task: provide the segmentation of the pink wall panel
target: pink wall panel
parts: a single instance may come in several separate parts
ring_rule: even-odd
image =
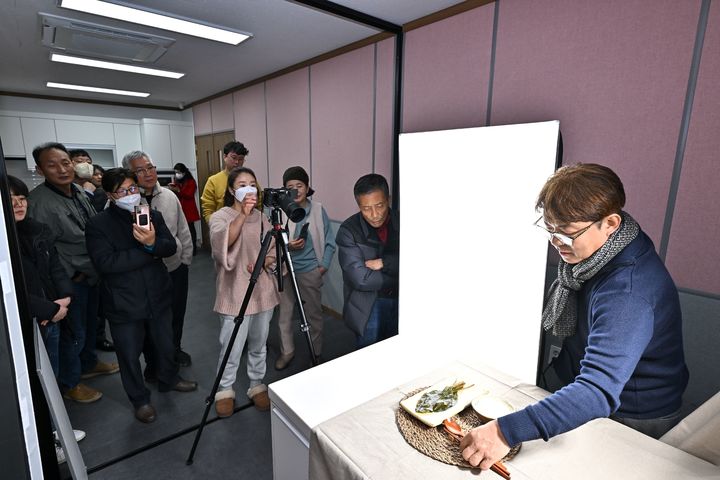
[[[493,26],[494,4],[489,4],[408,32],[405,37],[404,62],[403,132],[409,132],[483,126],[486,118],[489,75]]]
[[[393,111],[395,68],[395,41],[393,37],[378,43],[376,53],[376,78],[375,109],[375,172],[385,176],[391,186],[392,184],[393,125]]]
[[[250,152],[246,159],[245,165],[254,171],[262,187],[268,187],[267,156],[267,146],[265,116],[265,101],[264,82],[233,93],[235,136],[237,140],[243,143]]]
[[[233,107],[232,93],[218,98],[210,100],[213,132],[220,132],[234,130]]]
[[[564,138],[565,163],[594,162],[605,164],[616,170],[625,183],[628,198],[627,207],[658,246],[661,234],[699,12],[700,0],[658,0],[649,5],[647,1],[597,2],[569,0],[538,1],[504,0],[500,4],[491,124],[504,124],[559,119]]]
[[[203,135],[212,133],[212,125],[210,107],[210,102],[206,102],[192,107],[194,128],[195,135]]]
[[[277,187],[282,186],[282,174],[290,166],[299,165],[305,168],[311,177],[311,185],[313,180],[310,164],[309,68],[305,68],[271,80],[266,83],[267,113],[268,158],[271,185]]]
[[[720,95],[720,4],[712,3],[706,32],[693,108],[667,254],[666,263],[679,287],[720,294],[720,251],[717,240],[720,236],[720,203],[718,199],[720,180],[720,135],[720,112],[718,108]]]
[[[317,199],[324,203],[330,219],[342,220],[358,211],[351,190],[357,178],[372,171],[372,151],[374,47],[371,45],[311,66],[311,123],[313,183],[317,192]]]

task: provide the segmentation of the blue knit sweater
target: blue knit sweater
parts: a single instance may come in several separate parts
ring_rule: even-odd
[[[682,319],[677,290],[669,274],[654,249],[653,242],[641,231],[638,236],[577,292],[578,321],[576,334],[565,339],[562,351],[553,366],[566,386],[538,403],[499,419],[499,427],[510,445],[540,438],[546,439],[578,427],[593,419],[611,416],[646,419],[664,416],[680,408],[682,395],[688,382],[688,373],[684,359],[682,336]]]

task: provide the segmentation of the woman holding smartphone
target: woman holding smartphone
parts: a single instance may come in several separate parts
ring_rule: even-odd
[[[228,347],[234,326],[234,320],[238,314],[256,261],[259,254],[264,233],[272,228],[266,217],[257,208],[257,180],[252,170],[241,167],[230,172],[224,199],[224,207],[212,214],[209,220],[210,240],[217,273],[215,311],[220,317],[221,326],[220,337],[221,350],[218,368]],[[215,398],[216,411],[219,417],[227,417],[233,414],[235,394],[233,389],[244,343],[248,342],[247,371],[250,382],[247,394],[258,410],[268,410],[270,405],[267,388],[263,381],[266,371],[266,342],[273,310],[278,303],[278,295],[271,271],[276,262],[274,240],[270,246],[264,265],[264,271],[260,273],[237,336],[234,343]]]

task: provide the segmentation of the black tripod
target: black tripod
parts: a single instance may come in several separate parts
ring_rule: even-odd
[[[211,406],[214,402],[215,397],[241,324],[258,278],[262,271],[272,238],[275,238],[276,259],[281,259],[277,263],[276,271],[278,290],[283,291],[283,280],[282,267],[283,261],[287,267],[297,305],[300,313],[301,331],[305,334],[312,360],[312,365],[316,366],[318,362],[313,345],[309,327],[300,295],[291,258],[289,253],[287,232],[282,225],[282,213],[280,207],[274,206],[271,212],[272,229],[266,233],[261,245],[261,249],[256,260],[240,310],[234,321],[235,325],[212,388],[206,400],[206,407],[189,455],[186,464],[191,465],[201,435],[207,420]]]

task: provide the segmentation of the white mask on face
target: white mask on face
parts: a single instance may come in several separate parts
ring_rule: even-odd
[[[74,170],[76,174],[79,178],[86,179],[86,180],[92,178],[94,168],[91,164],[87,163],[80,163],[74,166]]]
[[[176,172],[175,174],[175,178],[178,180],[182,180],[184,177],[184,173]]]
[[[139,205],[141,198],[140,193],[132,194],[114,200],[116,206],[122,209],[126,210],[130,212],[134,212],[134,207]]]
[[[242,202],[246,195],[250,194],[251,195],[257,195],[257,191],[256,187],[250,186],[244,186],[246,187],[241,187],[235,190],[235,198],[240,202]]]

